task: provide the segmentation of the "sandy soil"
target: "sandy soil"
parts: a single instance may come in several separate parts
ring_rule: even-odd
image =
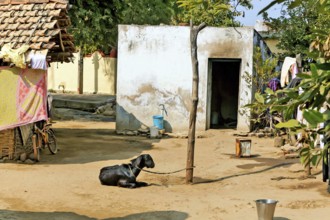
[[[255,200],[267,198],[278,200],[274,220],[291,220],[328,219],[330,207],[330,201],[326,183],[323,183],[319,168],[313,169],[316,179],[301,179],[305,172],[297,159],[285,160],[278,149],[273,147],[273,138],[252,138],[252,158],[235,158],[235,138],[232,130],[211,130],[204,133],[204,138],[199,138],[196,143],[194,181],[194,185],[185,185],[185,172],[166,175],[159,175],[142,172],[137,180],[148,182],[151,186],[135,189],[102,186],[98,179],[99,170],[104,166],[126,163],[131,159],[143,153],[149,153],[154,159],[156,166],[152,171],[167,172],[185,168],[187,139],[166,138],[162,139],[149,139],[142,137],[117,136],[114,131],[115,124],[111,122],[58,122],[54,124],[60,149],[56,156],[50,155],[46,149],[41,156],[41,162],[33,165],[10,163],[0,163],[1,174],[0,189],[0,219],[15,219],[33,220],[37,219],[54,220],[137,219],[167,219],[171,220],[202,219],[228,220],[235,219],[258,219]],[[285,178],[280,180],[271,180],[279,177]]]

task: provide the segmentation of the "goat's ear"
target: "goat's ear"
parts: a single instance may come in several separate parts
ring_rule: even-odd
[[[132,160],[131,161],[132,164],[139,165],[141,162],[143,158],[144,157],[140,156]]]

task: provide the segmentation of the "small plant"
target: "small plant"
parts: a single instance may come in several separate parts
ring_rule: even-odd
[[[253,62],[254,76],[252,79],[252,83],[255,87],[257,90],[257,92],[263,92],[266,86],[270,79],[277,77],[279,74],[278,72],[274,71],[278,63],[278,61],[275,57],[269,56],[271,57],[265,58],[267,54],[263,54],[260,47],[256,46],[254,49]]]
[[[273,125],[281,121],[281,117],[277,112],[275,114],[264,108],[265,101],[261,94],[265,93],[275,93],[267,87],[268,82],[273,78],[277,77],[279,73],[274,71],[276,67],[278,62],[277,58],[270,56],[272,57],[265,58],[267,54],[263,54],[260,47],[256,46],[254,49],[253,63],[253,67],[254,73],[251,77],[246,71],[242,78],[246,81],[250,88],[254,88],[256,91],[254,104],[244,106],[250,108],[251,114],[251,122],[253,123],[252,130],[256,130],[267,127],[274,128]]]

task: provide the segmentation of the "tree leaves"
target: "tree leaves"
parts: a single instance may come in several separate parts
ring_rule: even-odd
[[[282,122],[276,125],[275,127],[279,129],[282,128],[297,128],[301,127],[300,123],[296,120],[294,119],[292,119],[286,122]]]
[[[259,103],[264,104],[264,100],[265,101],[263,97],[260,93],[256,93],[255,96],[255,98]]]
[[[270,3],[260,11],[259,11],[258,15],[259,15],[265,12],[272,7],[277,4],[279,4],[284,2],[287,0],[274,0]]]
[[[236,12],[231,5],[228,0],[220,0],[216,1],[210,0],[178,0],[177,2],[180,10],[177,16],[176,14],[177,23],[188,23],[192,19],[195,24],[200,24],[204,22],[209,26],[237,26],[240,24],[234,21],[234,17]],[[237,3],[243,7],[250,8],[250,1],[246,0],[240,1]]]
[[[81,48],[83,53],[89,53],[100,50],[108,54],[112,48],[117,47],[117,28],[118,24],[143,24],[157,25],[162,23],[166,24],[170,24],[173,14],[173,0],[106,0],[108,1],[100,0],[70,0],[70,4],[72,4],[72,9],[69,10],[72,26],[70,30],[74,35],[76,45]]]
[[[304,52],[312,57],[317,63],[310,65],[310,74],[301,74],[296,75],[302,79],[299,85],[291,89],[286,89],[276,92],[278,94],[283,94],[284,97],[278,97],[273,96],[272,105],[268,105],[264,104],[263,109],[270,108],[271,112],[276,111],[282,111],[286,118],[292,117],[292,113],[299,107],[303,112],[303,118],[307,121],[307,125],[300,124],[297,120],[293,119],[277,124],[276,128],[284,128],[296,131],[304,129],[302,140],[299,141],[303,146],[300,152],[300,162],[306,166],[311,164],[316,166],[321,160],[321,156],[322,152],[314,145],[318,133],[322,132],[323,134],[330,131],[330,114],[329,106],[330,94],[330,66],[329,62],[330,58],[330,0],[274,0],[259,13],[264,12],[275,4],[284,3],[288,6],[288,13],[290,17],[283,16],[279,19],[274,20],[273,27],[281,31],[281,40],[280,44],[281,48],[288,50],[293,54]],[[316,129],[321,122],[326,126],[322,129]],[[308,53],[308,49],[312,49],[314,53]],[[258,101],[259,109],[263,108]],[[325,150],[329,147],[326,143]]]
[[[303,117],[312,127],[316,127],[318,124],[324,122],[323,114],[318,111],[310,109],[307,109],[303,111]]]

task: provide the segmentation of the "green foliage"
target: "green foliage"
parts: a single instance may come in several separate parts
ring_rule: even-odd
[[[270,79],[274,78],[274,77],[278,76],[279,73],[275,72],[274,70],[277,65],[278,61],[275,57],[270,57],[264,58],[260,47],[255,47],[254,50],[253,61],[253,65],[254,71],[256,75],[253,77],[252,81],[258,92],[261,92]]]
[[[318,166],[321,161],[322,157],[322,151],[314,145],[317,137],[317,132],[315,131],[311,131],[309,132],[305,132],[302,141],[300,141],[303,146],[303,147],[300,151],[300,161],[305,167],[310,165],[317,166]]]
[[[309,56],[316,60],[318,64],[310,64],[310,74],[297,74],[302,80],[298,87],[290,89],[286,89],[276,92],[277,95],[266,94],[262,95],[267,99],[264,103],[256,102],[249,106],[257,106],[264,109],[269,108],[273,111],[282,111],[284,116],[287,121],[298,106],[303,112],[303,118],[308,122],[307,126],[298,122],[286,122],[278,124],[277,127],[291,129],[293,125],[295,132],[303,132],[303,137],[299,142],[304,145],[300,152],[301,163],[307,166],[311,164],[316,165],[320,162],[322,153],[315,145],[315,141],[318,134],[330,134],[330,112],[329,112],[330,86],[330,0],[274,0],[265,8],[258,13],[262,13],[275,4],[284,3],[288,6],[288,10],[290,17],[273,20],[273,27],[285,28],[282,32],[282,44],[284,48],[296,53],[304,52]],[[319,130],[318,125],[325,122],[325,128]],[[329,147],[328,143],[325,144],[324,151]],[[293,28],[292,25],[298,26]]]
[[[265,54],[263,55],[260,47],[256,46],[254,49],[253,60],[253,66],[254,74],[252,77],[247,71],[243,76],[244,79],[251,87],[256,88],[257,92],[262,92],[269,80],[279,75],[279,73],[275,71],[275,67],[277,66],[278,60],[276,57],[270,56],[266,58],[265,59]]]
[[[147,0],[123,0],[122,3],[121,24],[149,25],[170,24],[174,12],[173,5],[174,5],[173,0],[151,0],[153,1]]]
[[[154,25],[163,23],[168,25],[171,21],[173,10],[172,8],[174,0],[155,0],[151,1],[147,0],[92,0],[70,0],[72,7],[69,11],[72,25],[70,32],[74,34],[75,44],[81,49],[84,54],[92,52],[96,50],[101,50],[107,53],[113,48],[117,46],[117,29],[118,24],[123,24]]]
[[[330,100],[329,93],[330,95],[330,68],[329,64],[311,64],[311,74],[298,74],[298,77],[302,78],[302,80],[298,87],[290,89],[285,89],[274,92],[266,90],[265,94],[256,93],[255,97],[257,101],[248,106],[251,108],[263,110],[270,109],[271,112],[283,112],[283,116],[286,121],[276,125],[277,129],[285,128],[296,132],[294,133],[299,133],[303,131],[305,134],[305,138],[299,141],[306,145],[302,150],[300,156],[304,165],[308,165],[308,163],[316,164],[319,161],[321,153],[314,145],[315,140],[317,133],[326,133],[330,131],[330,125],[328,125],[323,129],[318,129],[318,125],[330,120],[330,110],[320,111],[323,106],[325,110]],[[308,122],[307,126],[294,119],[291,119],[293,114],[297,108],[303,109],[303,117]]]
[[[248,73],[246,71],[242,78],[247,82],[248,86],[249,84],[250,89],[255,88],[257,92],[255,95],[255,102],[249,105],[246,105],[249,109],[251,113],[251,120],[254,124],[254,129],[262,128],[267,126],[268,127],[273,127],[273,124],[279,120],[274,117],[276,115],[271,115],[269,111],[267,111],[264,107],[269,100],[268,96],[261,93],[265,90],[265,94],[276,95],[273,91],[266,86],[269,80],[277,76],[280,74],[274,71],[277,64],[277,59],[271,56],[266,58],[267,54],[263,55],[260,47],[255,47],[254,50],[253,61],[253,65],[254,73],[252,76]]]
[[[113,48],[117,47],[118,24],[154,25],[165,24],[176,24],[189,22],[192,17],[195,24],[204,22],[211,26],[238,26],[240,23],[232,21],[234,17],[240,15],[232,4],[235,3],[244,7],[248,8],[252,7],[250,0],[239,0],[237,1],[223,0],[218,1],[210,0],[122,0],[69,0],[72,7],[69,11],[72,25],[69,31],[74,34],[75,44],[81,49],[84,54],[93,52],[96,50],[101,50],[107,53]]]
[[[74,36],[76,46],[80,47],[83,53],[88,53],[100,49],[107,51],[116,45],[115,37],[117,33],[116,29],[116,25],[120,19],[118,12],[120,5],[116,0],[112,1],[99,1],[77,0],[70,1],[72,7],[69,11],[72,24],[70,31]]]
[[[188,23],[192,19],[195,24],[199,24],[203,22],[209,26],[237,26],[240,24],[234,21],[234,17],[241,15],[240,13],[235,10],[237,5],[241,5],[242,6],[248,8],[253,8],[249,0],[241,0],[237,1],[223,0],[214,1],[216,0],[178,0],[177,2],[179,7],[175,19],[174,23]],[[236,5],[231,4],[231,2],[236,3]]]
[[[284,3],[284,8],[287,10],[282,10],[282,15],[278,18],[269,18],[267,13],[264,13],[264,19],[269,27],[279,36],[279,42],[276,46],[280,49],[286,51],[282,56],[291,56],[293,57],[297,54],[303,54],[305,58],[308,54],[309,46],[311,41],[310,36],[312,32],[312,29],[316,22],[318,17],[317,9],[312,1],[308,1],[297,7],[290,9],[290,2]]]
[[[300,128],[301,126],[301,125],[297,120],[291,119],[289,121],[277,124],[275,127],[278,128],[289,128],[293,129]]]

